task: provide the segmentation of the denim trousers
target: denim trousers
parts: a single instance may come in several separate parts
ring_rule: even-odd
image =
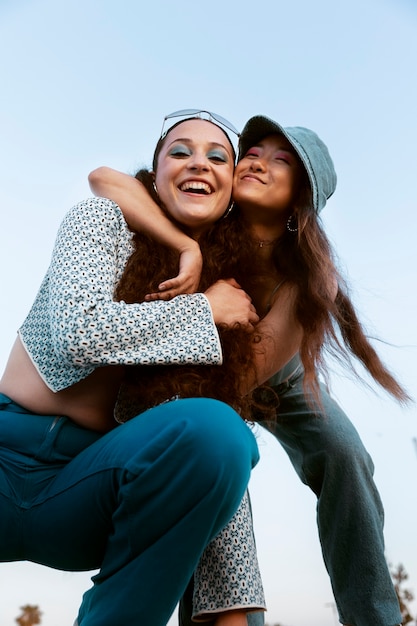
[[[402,622],[398,601],[385,557],[383,532],[384,514],[380,497],[373,479],[374,465],[351,421],[329,394],[325,386],[321,385],[321,406],[313,410],[303,391],[303,371],[275,389],[279,393],[280,403],[276,422],[268,427],[286,451],[299,477],[317,495],[317,523],[324,562],[329,575],[341,623],[353,626],[396,626]],[[190,626],[189,594],[181,603],[180,626]],[[248,626],[261,626],[264,622],[264,613],[248,613]],[[271,489],[269,497],[278,497]]]
[[[337,403],[331,398],[325,385],[321,384],[321,404],[314,413],[303,391],[303,373],[279,388],[280,404],[277,422],[271,426],[271,431],[285,449],[299,477],[317,496],[317,523],[324,562],[329,575],[341,623],[353,626],[395,626],[401,623],[401,613],[385,556],[383,531],[384,513],[380,497],[373,478],[374,468],[372,460],[365,448],[356,429]]]
[[[242,419],[227,405],[212,399],[184,399],[163,404],[140,415],[104,435],[80,427],[66,417],[33,415],[0,393],[0,561],[28,560],[62,570],[75,571],[99,569],[92,586],[84,595],[77,619],[80,626],[114,626],[118,624],[142,624],[148,626],[165,626],[181,597],[206,545],[228,523],[244,495],[252,468],[258,460],[258,450],[254,436]]]

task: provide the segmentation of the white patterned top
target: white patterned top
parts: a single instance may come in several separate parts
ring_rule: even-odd
[[[249,497],[246,493],[237,511],[229,523],[211,542],[204,551],[194,575],[193,616],[193,621],[204,621],[214,618],[217,613],[224,611],[242,609],[248,612],[265,610],[265,600],[257,556]]]
[[[113,301],[114,291],[133,249],[132,235],[118,206],[112,201],[101,198],[92,198],[78,204],[69,211],[59,229],[50,265],[30,312],[19,331],[20,337],[39,374],[51,390],[58,391],[68,387],[86,377],[101,365],[169,364],[173,363],[208,364],[220,364],[222,360],[221,345],[207,298],[203,294],[181,295],[168,302],[163,301],[129,304]]]

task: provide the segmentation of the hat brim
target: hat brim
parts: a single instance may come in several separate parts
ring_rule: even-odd
[[[239,139],[239,159],[243,157],[250,148],[255,145],[266,136],[277,133],[283,135],[289,142],[298,154],[298,152],[291,139],[286,133],[284,128],[269,118],[262,116],[254,116],[248,120],[243,129]]]

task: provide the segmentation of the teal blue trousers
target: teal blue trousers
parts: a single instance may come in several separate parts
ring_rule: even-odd
[[[31,414],[0,393],[0,561],[28,560],[63,570],[75,571],[99,569],[92,586],[84,595],[77,619],[80,626],[114,626],[118,624],[140,624],[148,626],[165,626],[184,590],[206,545],[228,522],[237,508],[246,489],[251,469],[259,459],[256,441],[249,428],[229,406],[212,399],[185,399],[163,404],[142,414],[104,435],[79,427],[67,418]]]

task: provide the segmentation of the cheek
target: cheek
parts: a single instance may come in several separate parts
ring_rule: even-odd
[[[155,175],[155,184],[157,189],[158,195],[163,202],[166,196],[169,192],[170,184],[172,180],[172,176],[168,168],[160,167]]]
[[[227,202],[231,199],[232,191],[233,178],[231,172],[230,175],[223,175],[217,179],[217,191],[219,199],[223,202]]]
[[[227,168],[221,173],[221,177],[222,185],[223,186],[228,189],[231,189],[233,182],[234,178],[235,170],[234,168]]]
[[[243,165],[241,160],[234,168],[233,177],[234,182],[240,174],[243,169]]]
[[[225,193],[228,197],[229,199],[232,194],[233,183],[233,179],[232,178],[228,178],[225,184],[224,189]]]
[[[290,188],[290,199],[292,203],[294,203],[297,196],[298,191],[300,182],[298,176],[294,175],[291,180],[291,182],[289,186]]]
[[[238,192],[239,188],[239,171],[236,167],[232,181],[233,193]]]

